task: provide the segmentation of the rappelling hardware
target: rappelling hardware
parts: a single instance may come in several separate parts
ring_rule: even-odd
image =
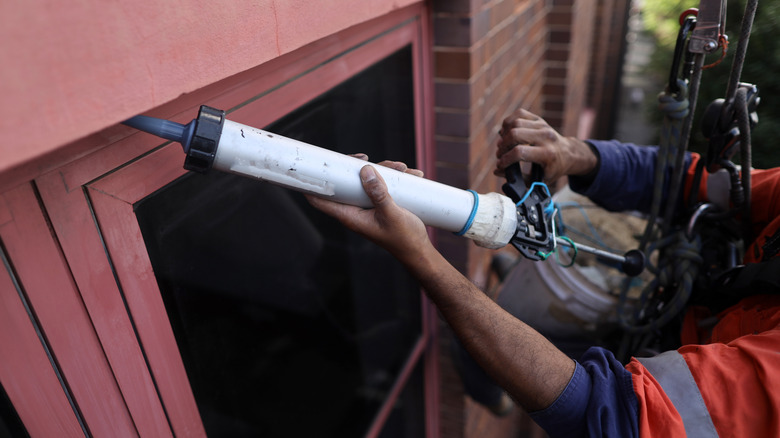
[[[655,341],[661,343],[669,323],[677,320],[690,299],[702,298],[706,302],[711,297],[714,278],[740,263],[742,242],[750,242],[750,172],[741,172],[731,160],[733,155],[740,151],[742,169],[750,169],[750,131],[757,122],[756,108],[760,102],[757,86],[739,82],[750,32],[758,0],[747,0],[742,21],[742,28],[725,98],[716,100],[705,111],[702,118],[702,131],[709,142],[709,152],[698,164],[690,193],[689,216],[679,214],[677,194],[681,192],[684,163],[703,65],[704,55],[716,52],[719,47],[725,52],[728,39],[725,34],[726,0],[700,0],[699,9],[686,11],[680,17],[680,29],[668,87],[662,95],[667,101],[686,108],[686,115],[671,105],[667,105],[671,111],[666,111],[656,168],[664,167],[656,175],[653,203],[647,229],[640,245],[647,255],[657,252],[657,262],[647,268],[655,277],[632,302],[627,297],[628,287],[624,287],[619,297],[618,318],[624,334],[617,357],[622,361]],[[710,173],[726,168],[731,176],[730,200],[732,208],[726,212],[715,204],[698,203],[696,196],[705,165]],[[661,198],[666,205],[666,214],[660,219],[658,205]],[[732,218],[740,211],[743,229],[739,230]],[[680,333],[675,327],[667,333]]]
[[[700,0],[699,8],[696,14],[697,18],[696,26],[692,33],[688,47],[688,50],[693,53],[705,54],[714,53],[722,43],[722,37],[725,33],[726,5],[726,1],[716,0]],[[688,14],[684,13],[681,17],[681,21]]]
[[[710,141],[706,158],[706,167],[708,172],[712,173],[724,167],[724,161],[731,161],[732,157],[740,150],[740,143],[741,135],[734,105],[734,101],[728,102],[721,97],[710,103],[703,113],[701,123],[702,134]],[[746,83],[739,83],[739,88],[746,91],[747,110],[751,129],[755,127],[758,122],[757,107],[761,100],[758,94],[758,89],[755,85]]]

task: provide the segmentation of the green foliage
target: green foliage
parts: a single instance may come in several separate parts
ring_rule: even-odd
[[[646,30],[654,35],[657,41],[659,48],[665,50],[673,50],[680,26],[679,23],[679,16],[684,11],[698,6],[698,1],[694,0],[650,0],[644,3],[642,10]]]
[[[776,43],[780,38],[780,3],[766,0],[759,4],[750,37],[747,54],[740,80],[757,85],[762,101],[758,108],[759,122],[752,133],[753,166],[757,168],[780,167],[780,102],[776,101],[780,93],[780,45]],[[658,43],[648,73],[664,82],[668,78],[675,42],[679,28],[679,14],[691,7],[698,5],[690,0],[650,0],[644,5],[643,14],[648,31],[652,32]],[[733,0],[728,3],[726,32],[729,38],[729,49],[726,57],[719,65],[703,72],[696,112],[699,116],[713,99],[725,97],[726,89],[733,59],[738,43],[746,0]],[[700,123],[695,117],[690,149],[699,152],[706,152],[706,141],[700,133]],[[714,62],[720,57],[720,53],[707,56],[705,65]],[[660,123],[660,113],[653,118]]]

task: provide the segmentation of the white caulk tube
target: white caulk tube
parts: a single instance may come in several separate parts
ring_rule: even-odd
[[[204,167],[269,182],[280,186],[347,204],[368,208],[373,206],[364,191],[359,176],[360,169],[368,163],[362,160],[259,129],[224,119],[224,112],[202,106],[198,119],[186,126],[179,125],[182,133],[173,134],[161,133],[138,122],[138,116],[124,123],[176,141],[181,141],[189,157],[184,166],[197,171],[200,166],[192,163],[203,158],[210,163]],[[415,214],[427,225],[456,233],[472,239],[481,246],[493,249],[504,247],[512,238],[516,230],[517,220],[516,206],[508,197],[497,193],[479,194],[473,191],[460,189],[378,165],[374,168],[382,175],[395,202]],[[167,130],[172,122],[165,121]]]
[[[267,181],[291,189],[348,204],[368,208],[372,205],[361,184],[359,176],[360,169],[368,163],[362,160],[255,128],[225,120],[213,163],[213,169]],[[497,193],[481,195],[471,191],[463,190],[381,166],[375,166],[387,184],[389,192],[397,204],[407,209],[417,216],[427,225],[460,234],[473,239],[480,245],[490,248],[504,247],[514,235],[516,224],[516,208],[510,199]]]

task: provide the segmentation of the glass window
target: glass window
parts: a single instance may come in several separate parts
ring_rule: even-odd
[[[404,389],[390,412],[390,416],[379,436],[380,438],[421,437],[425,436],[424,398],[423,391],[423,373],[422,364],[418,365],[409,378],[409,382]]]
[[[29,437],[29,436],[16,411],[2,385],[0,385],[0,438],[12,438]]]
[[[204,175],[188,174],[136,204],[135,212],[208,436],[296,436],[339,437],[364,436],[421,333],[421,303],[418,285],[389,254],[310,207],[301,194],[260,182],[217,172]],[[414,165],[415,147],[411,48],[404,48],[266,128],[272,132],[345,153],[366,152],[374,162],[392,158]],[[411,378],[385,429],[405,430],[394,422],[413,422],[414,412],[395,414],[399,402],[415,407],[418,423],[422,424],[422,378]]]

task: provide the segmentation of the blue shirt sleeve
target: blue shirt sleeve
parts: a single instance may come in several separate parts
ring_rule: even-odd
[[[598,347],[591,347],[576,365],[574,374],[567,386],[555,402],[544,410],[531,413],[531,417],[552,437],[638,437],[639,425],[638,401],[634,391],[631,375],[609,350]]]
[[[656,146],[639,146],[629,143],[622,143],[615,140],[604,141],[596,140],[587,140],[599,156],[600,167],[592,182],[573,176],[568,180],[573,191],[585,195],[602,207],[610,211],[624,211],[633,210],[648,213],[651,207],[658,151]],[[664,192],[668,191],[672,173],[668,171],[665,176]],[[686,170],[691,162],[691,156],[689,152],[685,158],[684,166]],[[678,208],[682,203],[683,196],[678,196]]]

